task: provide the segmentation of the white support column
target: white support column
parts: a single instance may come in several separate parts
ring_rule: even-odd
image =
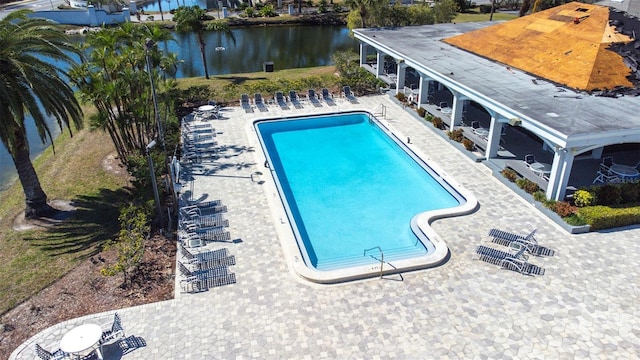
[[[367,63],[366,62],[368,46],[366,43],[360,43],[360,66],[361,66]]]
[[[377,53],[377,60],[376,73],[376,77],[380,78],[379,77],[384,74],[384,60],[385,54],[379,51]]]
[[[497,157],[497,153],[500,147],[500,141],[502,130],[502,123],[497,120],[496,115],[491,114],[491,119],[489,131],[487,150],[485,154],[487,159],[493,158]]]
[[[560,200],[564,200],[566,189],[573,165],[574,155],[572,151],[562,148],[557,148],[554,153],[554,158],[550,175],[548,187],[546,193],[547,199]]]
[[[456,126],[460,126],[462,123],[462,119],[464,103],[466,99],[466,97],[460,94],[455,91],[451,90],[453,96],[453,100],[451,118],[451,123],[450,130],[453,131]]]
[[[420,79],[418,96],[418,100],[417,104],[419,108],[421,104],[423,104],[427,103],[428,90],[429,86],[430,78],[422,74],[420,74]]]
[[[396,94],[400,93],[402,88],[404,88],[406,76],[406,69],[407,67],[404,61],[399,61],[397,65],[397,75],[396,90]]]

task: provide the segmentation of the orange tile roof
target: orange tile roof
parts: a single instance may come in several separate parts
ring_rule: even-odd
[[[627,78],[631,73],[631,69],[624,64],[623,57],[617,53],[608,49],[612,43],[628,43],[634,39],[619,33],[609,23],[609,7],[573,2],[478,30],[445,39],[445,42],[484,57],[566,86],[581,90],[612,89],[618,87],[635,87]]]

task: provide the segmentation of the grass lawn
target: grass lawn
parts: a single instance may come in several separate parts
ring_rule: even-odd
[[[477,11],[477,9],[471,9],[472,12],[462,13],[458,13],[453,21],[454,23],[471,22],[480,22],[489,21],[490,14],[482,14]],[[507,13],[495,12],[493,16],[493,21],[504,20],[509,20],[517,18],[518,16],[517,14]]]
[[[76,262],[99,251],[104,241],[115,236],[118,230],[118,210],[114,204],[126,193],[122,190],[126,184],[124,178],[105,171],[102,166],[103,159],[115,149],[105,132],[82,130],[70,137],[67,130],[55,140],[55,155],[50,147],[33,162],[42,185],[50,200],[70,200],[78,207],[74,217],[53,227],[21,231],[13,230],[14,220],[24,209],[24,195],[19,182],[0,194],[0,315],[47,286],[72,269]]]

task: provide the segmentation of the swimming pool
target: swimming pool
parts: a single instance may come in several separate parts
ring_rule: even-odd
[[[421,228],[430,228],[423,214],[454,214],[469,206],[469,199],[406,147],[372,116],[361,111],[309,117],[264,120],[255,122],[255,127],[294,235],[303,267],[299,274],[314,281],[333,282],[352,278],[373,276],[382,272],[400,271],[430,266],[442,261],[449,251],[436,236]]]

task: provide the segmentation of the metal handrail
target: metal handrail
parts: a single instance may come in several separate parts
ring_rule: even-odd
[[[369,249],[365,249],[364,252],[363,256],[366,256],[368,251],[370,251],[376,249],[378,250],[381,256],[380,261],[380,278],[382,278],[383,274],[384,255],[384,254],[380,246],[376,246]]]

